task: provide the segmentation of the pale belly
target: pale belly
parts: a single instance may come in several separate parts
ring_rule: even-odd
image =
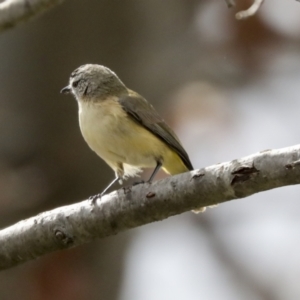
[[[139,174],[141,168],[154,168],[159,160],[163,165],[162,168],[168,173],[173,175],[185,172],[188,170],[177,153],[173,151],[170,147],[149,131],[131,119],[121,107],[118,103],[112,100],[107,100],[99,104],[93,104],[79,103],[79,121],[82,134],[85,140],[92,150],[96,152],[120,177],[132,176],[133,177]]]
[[[114,104],[105,103],[96,107],[91,105],[81,104],[79,115],[80,129],[85,140],[90,147],[95,152],[113,168],[116,164],[123,163],[139,167],[155,167],[162,152],[168,150],[165,144],[158,139],[151,133],[130,119],[123,110]]]

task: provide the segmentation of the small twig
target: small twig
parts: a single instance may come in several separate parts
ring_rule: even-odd
[[[254,0],[253,4],[252,4],[247,10],[241,11],[235,14],[236,19],[241,20],[248,18],[252,16],[257,13],[258,9],[260,8],[264,1],[265,0]]]
[[[10,28],[12,28],[21,23],[27,21],[33,17],[37,16],[55,6],[63,2],[65,0],[7,0],[5,1],[0,1],[0,32],[4,31]]]

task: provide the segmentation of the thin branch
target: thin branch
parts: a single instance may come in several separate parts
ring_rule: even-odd
[[[0,3],[0,32],[4,31],[10,28],[12,28],[21,23],[27,21],[32,18],[43,13],[53,7],[65,1],[66,0],[7,0]]]
[[[125,230],[163,219],[197,208],[211,205],[245,197],[263,191],[283,186],[296,184],[300,184],[300,144],[292,147],[276,150],[267,150],[239,159],[167,178],[163,180],[122,189],[105,196],[98,200],[95,206],[88,200],[68,206],[58,208],[35,216],[0,231],[0,269],[5,269],[36,258],[53,251],[72,247],[89,242],[96,238],[101,238],[121,232]]]
[[[252,16],[257,13],[258,9],[260,8],[264,1],[265,0],[254,0],[253,4],[252,4],[247,10],[241,11],[235,14],[236,19],[241,20],[248,18]]]

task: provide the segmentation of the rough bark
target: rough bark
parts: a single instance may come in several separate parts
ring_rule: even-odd
[[[283,186],[300,184],[300,145],[276,150],[267,150],[239,159],[182,174],[149,184],[143,184],[132,187],[124,188],[98,199],[95,206],[88,200],[68,206],[58,208],[51,211],[45,212],[16,224],[0,231],[0,269],[5,269],[36,258],[53,251],[72,247],[89,242],[94,239],[116,234],[122,231],[166,218],[202,206],[207,206],[245,197],[263,191]]]

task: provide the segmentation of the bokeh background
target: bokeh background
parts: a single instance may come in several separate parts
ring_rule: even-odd
[[[293,0],[266,0],[257,15],[244,21],[238,21],[233,17],[236,12],[251,5],[251,0],[238,0],[235,8],[228,10],[224,0],[130,0],[126,1],[96,0],[69,0],[37,19],[0,34],[0,224],[2,228],[43,211],[82,200],[102,190],[113,177],[113,172],[90,150],[81,137],[77,117],[77,105],[72,97],[59,94],[60,89],[66,85],[71,71],[84,63],[98,63],[108,66],[117,73],[127,86],[137,91],[151,101],[179,135],[196,168],[234,159],[263,150],[291,146],[299,143],[300,79],[300,3]],[[52,254],[0,273],[0,300],[49,300],[56,299],[73,300],[89,299],[122,300],[220,300],[292,300],[300,298],[300,187],[285,187],[221,205],[200,215],[187,213],[73,249]]]

